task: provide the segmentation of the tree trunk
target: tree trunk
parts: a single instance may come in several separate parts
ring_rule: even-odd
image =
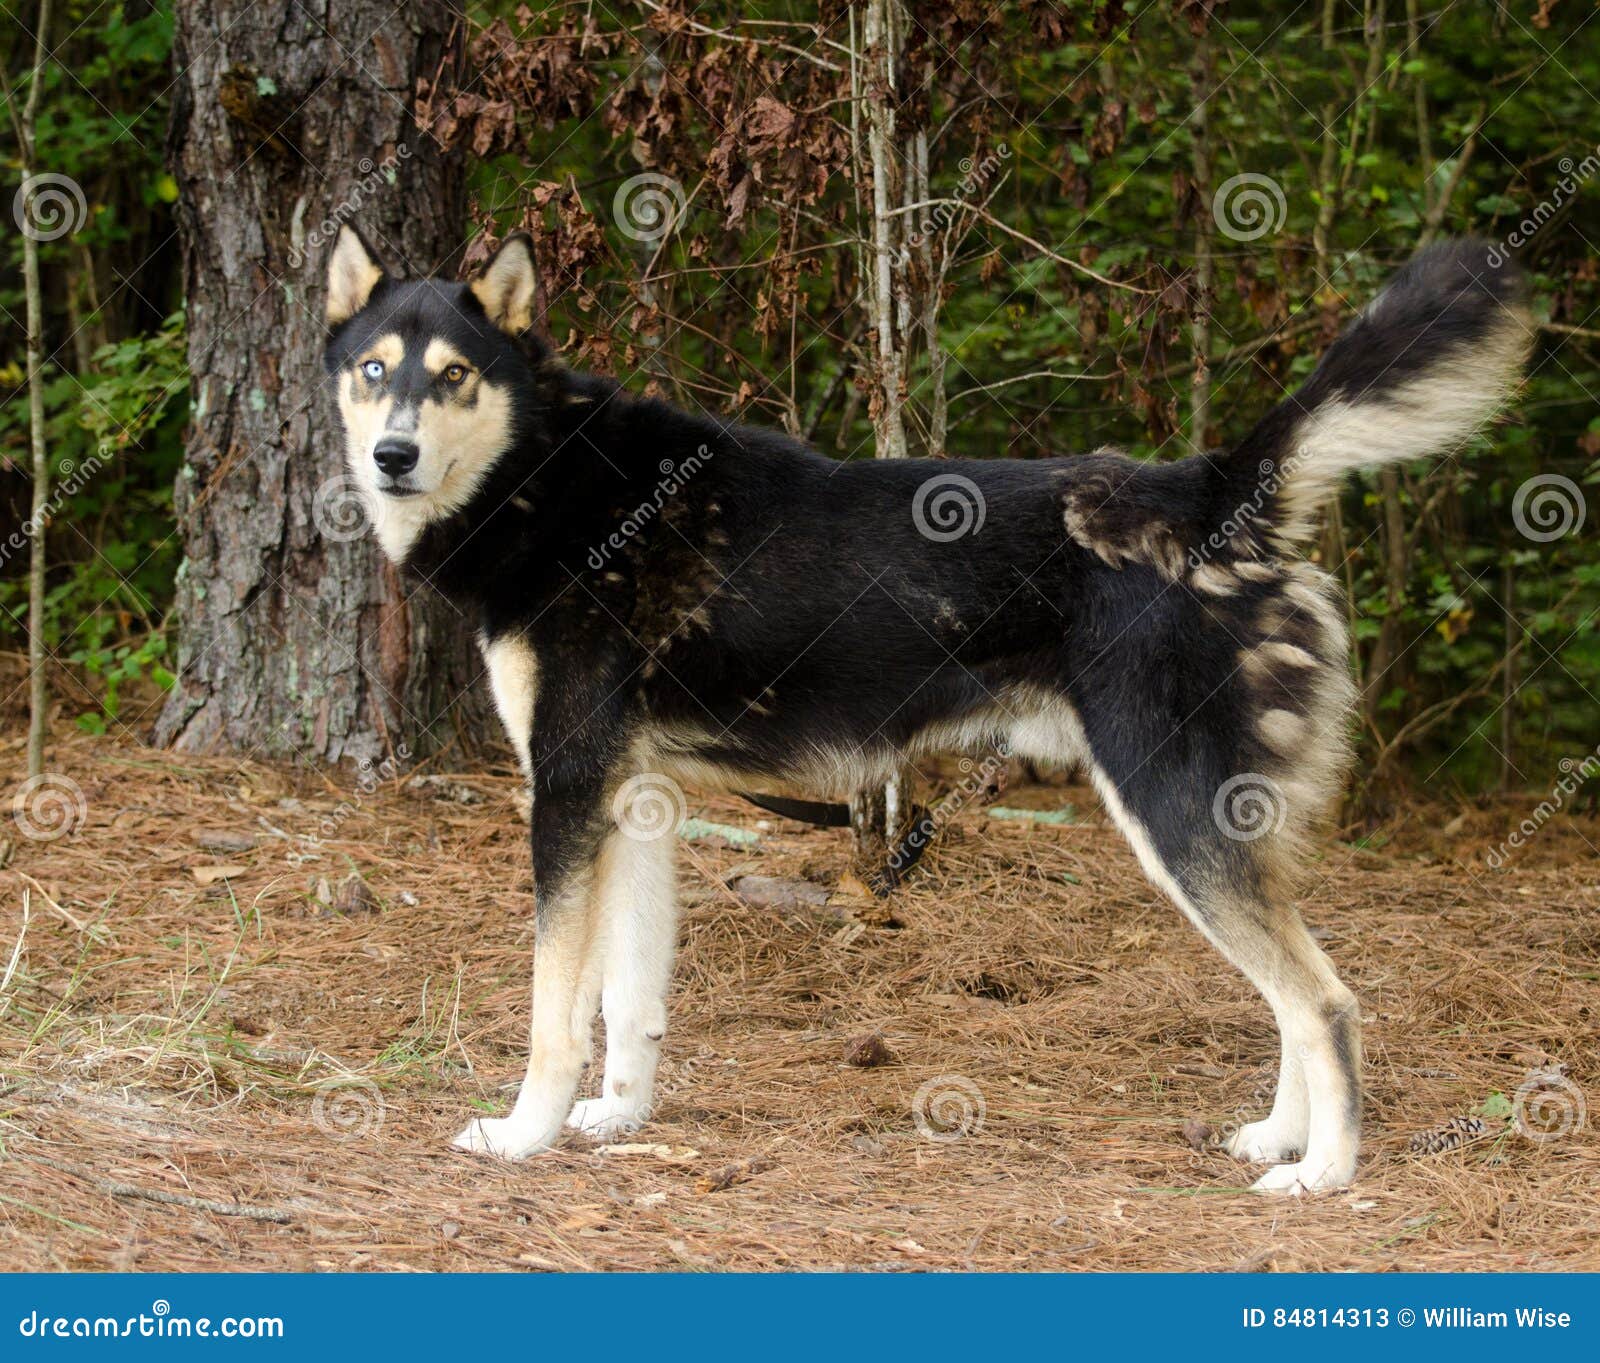
[[[1209,449],[1207,431],[1210,424],[1211,388],[1210,360],[1215,276],[1213,234],[1216,224],[1212,208],[1212,142],[1209,127],[1209,102],[1215,90],[1214,61],[1209,30],[1196,39],[1193,70],[1194,110],[1191,119],[1195,199],[1199,206],[1196,221],[1195,254],[1195,281],[1192,317],[1192,337],[1195,359],[1190,392],[1190,441],[1192,452],[1203,454]]]
[[[176,87],[167,158],[180,187],[178,216],[184,252],[193,415],[174,503],[186,553],[177,584],[178,680],[156,728],[156,741],[190,751],[227,749],[328,760],[371,759],[404,743],[415,754],[439,745],[452,733],[485,735],[484,700],[465,621],[441,598],[402,582],[351,514],[333,391],[323,375],[323,272],[337,220],[351,219],[404,274],[453,273],[463,241],[463,171],[412,120],[415,83],[456,57],[457,18],[443,0],[355,0],[314,13],[244,0],[178,0],[174,44]]]
[[[29,684],[28,777],[41,777],[48,723],[47,656],[44,639],[46,620],[46,554],[51,472],[45,440],[43,302],[38,246],[39,233],[23,229],[26,306],[26,355],[32,476],[28,632]],[[24,187],[30,183],[34,175],[36,119],[49,50],[47,44],[51,8],[49,0],[41,0],[30,87],[19,125]]]
[[[874,378],[880,390],[872,410],[876,458],[905,458],[909,454],[903,411],[907,388],[911,305],[907,272],[910,258],[899,250],[912,219],[891,214],[917,180],[914,160],[904,166],[897,164],[896,83],[904,37],[900,0],[867,0],[863,26],[865,79],[852,83],[864,106],[871,191],[869,234],[868,276],[863,282],[862,299],[873,340]],[[900,830],[909,806],[911,775],[904,769],[888,778],[883,787],[855,792],[850,802],[855,857],[860,863],[881,863]]]
[[[1401,502],[1399,477],[1393,468],[1383,468],[1378,475],[1382,520],[1381,542],[1385,572],[1386,606],[1372,652],[1363,695],[1364,714],[1371,732],[1378,733],[1380,707],[1385,695],[1404,684],[1404,676],[1396,669],[1402,654],[1401,635],[1409,569],[1404,510]]]

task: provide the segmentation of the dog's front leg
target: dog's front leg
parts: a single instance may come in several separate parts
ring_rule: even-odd
[[[675,828],[649,826],[624,815],[619,830],[608,838],[599,860],[596,899],[601,921],[600,971],[603,982],[602,1005],[606,1028],[606,1058],[601,1096],[576,1103],[567,1124],[602,1140],[640,1126],[649,1117],[660,1050],[667,1023],[666,998],[671,979],[677,919],[673,853]]]
[[[602,836],[597,802],[573,792],[541,792],[535,803],[532,834],[536,904],[535,954],[528,1069],[512,1110],[505,1118],[473,1120],[454,1142],[459,1148],[518,1159],[551,1146],[569,1112],[589,1050],[599,976],[590,958],[596,950],[595,863]]]

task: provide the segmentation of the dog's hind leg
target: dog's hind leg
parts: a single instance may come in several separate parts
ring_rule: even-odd
[[[1345,1186],[1353,1176],[1359,1141],[1359,1016],[1356,1004],[1288,900],[1289,868],[1303,833],[1324,796],[1327,780],[1305,762],[1298,775],[1281,763],[1283,782],[1240,769],[1242,763],[1273,756],[1255,746],[1227,685],[1205,681],[1197,703],[1161,692],[1163,674],[1146,667],[1117,680],[1084,687],[1075,706],[1058,703],[1033,723],[1012,730],[1024,755],[1087,752],[1092,778],[1107,810],[1136,853],[1148,877],[1262,993],[1280,1030],[1280,1075],[1271,1116],[1236,1132],[1229,1151],[1242,1159],[1284,1161],[1261,1178],[1257,1188],[1299,1191]],[[1228,818],[1241,795],[1247,801],[1258,796],[1270,804],[1261,827],[1236,827]],[[1336,735],[1323,744],[1330,755],[1339,749]]]
[[[1288,1160],[1265,1173],[1256,1189],[1300,1192],[1345,1187],[1352,1179],[1358,1152],[1360,1111],[1360,1027],[1358,1006],[1292,906],[1272,893],[1277,877],[1262,874],[1262,862],[1282,851],[1233,839],[1213,818],[1211,791],[1182,780],[1115,782],[1097,763],[1094,781],[1114,821],[1130,842],[1150,880],[1170,896],[1203,934],[1253,982],[1273,1011],[1281,1035],[1278,1095],[1269,1118],[1241,1129],[1230,1142],[1230,1152],[1244,1159]]]
[[[1305,1067],[1307,1044],[1300,1039],[1299,1019],[1292,1010],[1285,1012],[1274,1006],[1274,1015],[1280,1036],[1280,1056],[1275,1096],[1269,1116],[1262,1120],[1237,1126],[1226,1135],[1224,1145],[1229,1153],[1246,1162],[1282,1163],[1297,1160],[1306,1147],[1310,1126],[1310,1102]]]
[[[1252,981],[1271,1007],[1280,1030],[1280,1065],[1276,1098],[1268,1118],[1239,1127],[1227,1140],[1228,1152],[1245,1161],[1276,1163],[1255,1185],[1258,1189],[1298,1192],[1344,1187],[1353,1179],[1358,1152],[1361,1108],[1360,1073],[1360,1022],[1358,1006],[1292,906],[1239,897],[1226,893],[1202,897],[1196,907],[1202,930]]]
[[[606,1028],[606,1062],[601,1096],[576,1103],[566,1124],[601,1139],[635,1128],[649,1118],[660,1048],[667,1022],[666,998],[672,971],[677,921],[674,857],[675,831],[669,828],[644,838],[622,830],[608,838],[598,861],[596,895],[603,942],[600,951],[602,1009]]]

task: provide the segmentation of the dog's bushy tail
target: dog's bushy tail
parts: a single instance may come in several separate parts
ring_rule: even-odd
[[[1244,506],[1255,500],[1254,531],[1274,549],[1285,550],[1310,538],[1320,508],[1348,473],[1357,468],[1446,452],[1468,439],[1501,407],[1520,378],[1535,333],[1522,271],[1486,242],[1464,239],[1428,247],[1414,257],[1334,342],[1304,385],[1269,412],[1222,462],[1230,488]]]

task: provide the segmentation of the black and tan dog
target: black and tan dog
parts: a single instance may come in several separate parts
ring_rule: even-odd
[[[1345,1186],[1355,1173],[1361,1100],[1359,1010],[1290,903],[1296,859],[1345,774],[1350,698],[1344,604],[1330,575],[1293,555],[1347,470],[1443,451],[1476,431],[1515,386],[1532,337],[1520,278],[1476,243],[1440,245],[1415,258],[1331,347],[1310,379],[1230,449],[1160,465],[1105,452],[1037,461],[832,461],[784,435],[693,414],[564,369],[530,330],[535,271],[527,239],[512,236],[471,284],[400,280],[346,227],[329,261],[327,368],[338,384],[350,472],[365,491],[384,551],[475,615],[497,705],[531,782],[537,924],[529,1071],[508,1117],[472,1121],[457,1144],[515,1158],[551,1145],[565,1123],[609,1135],[648,1117],[676,936],[673,846],[680,780],[728,789],[846,795],[933,751],[1009,751],[1048,763],[1082,763],[1151,879],[1263,993],[1281,1029],[1281,1070],[1272,1113],[1232,1135],[1235,1156],[1273,1163],[1255,1187],[1296,1191]],[[573,1105],[596,1011],[607,1021],[602,1096]]]

